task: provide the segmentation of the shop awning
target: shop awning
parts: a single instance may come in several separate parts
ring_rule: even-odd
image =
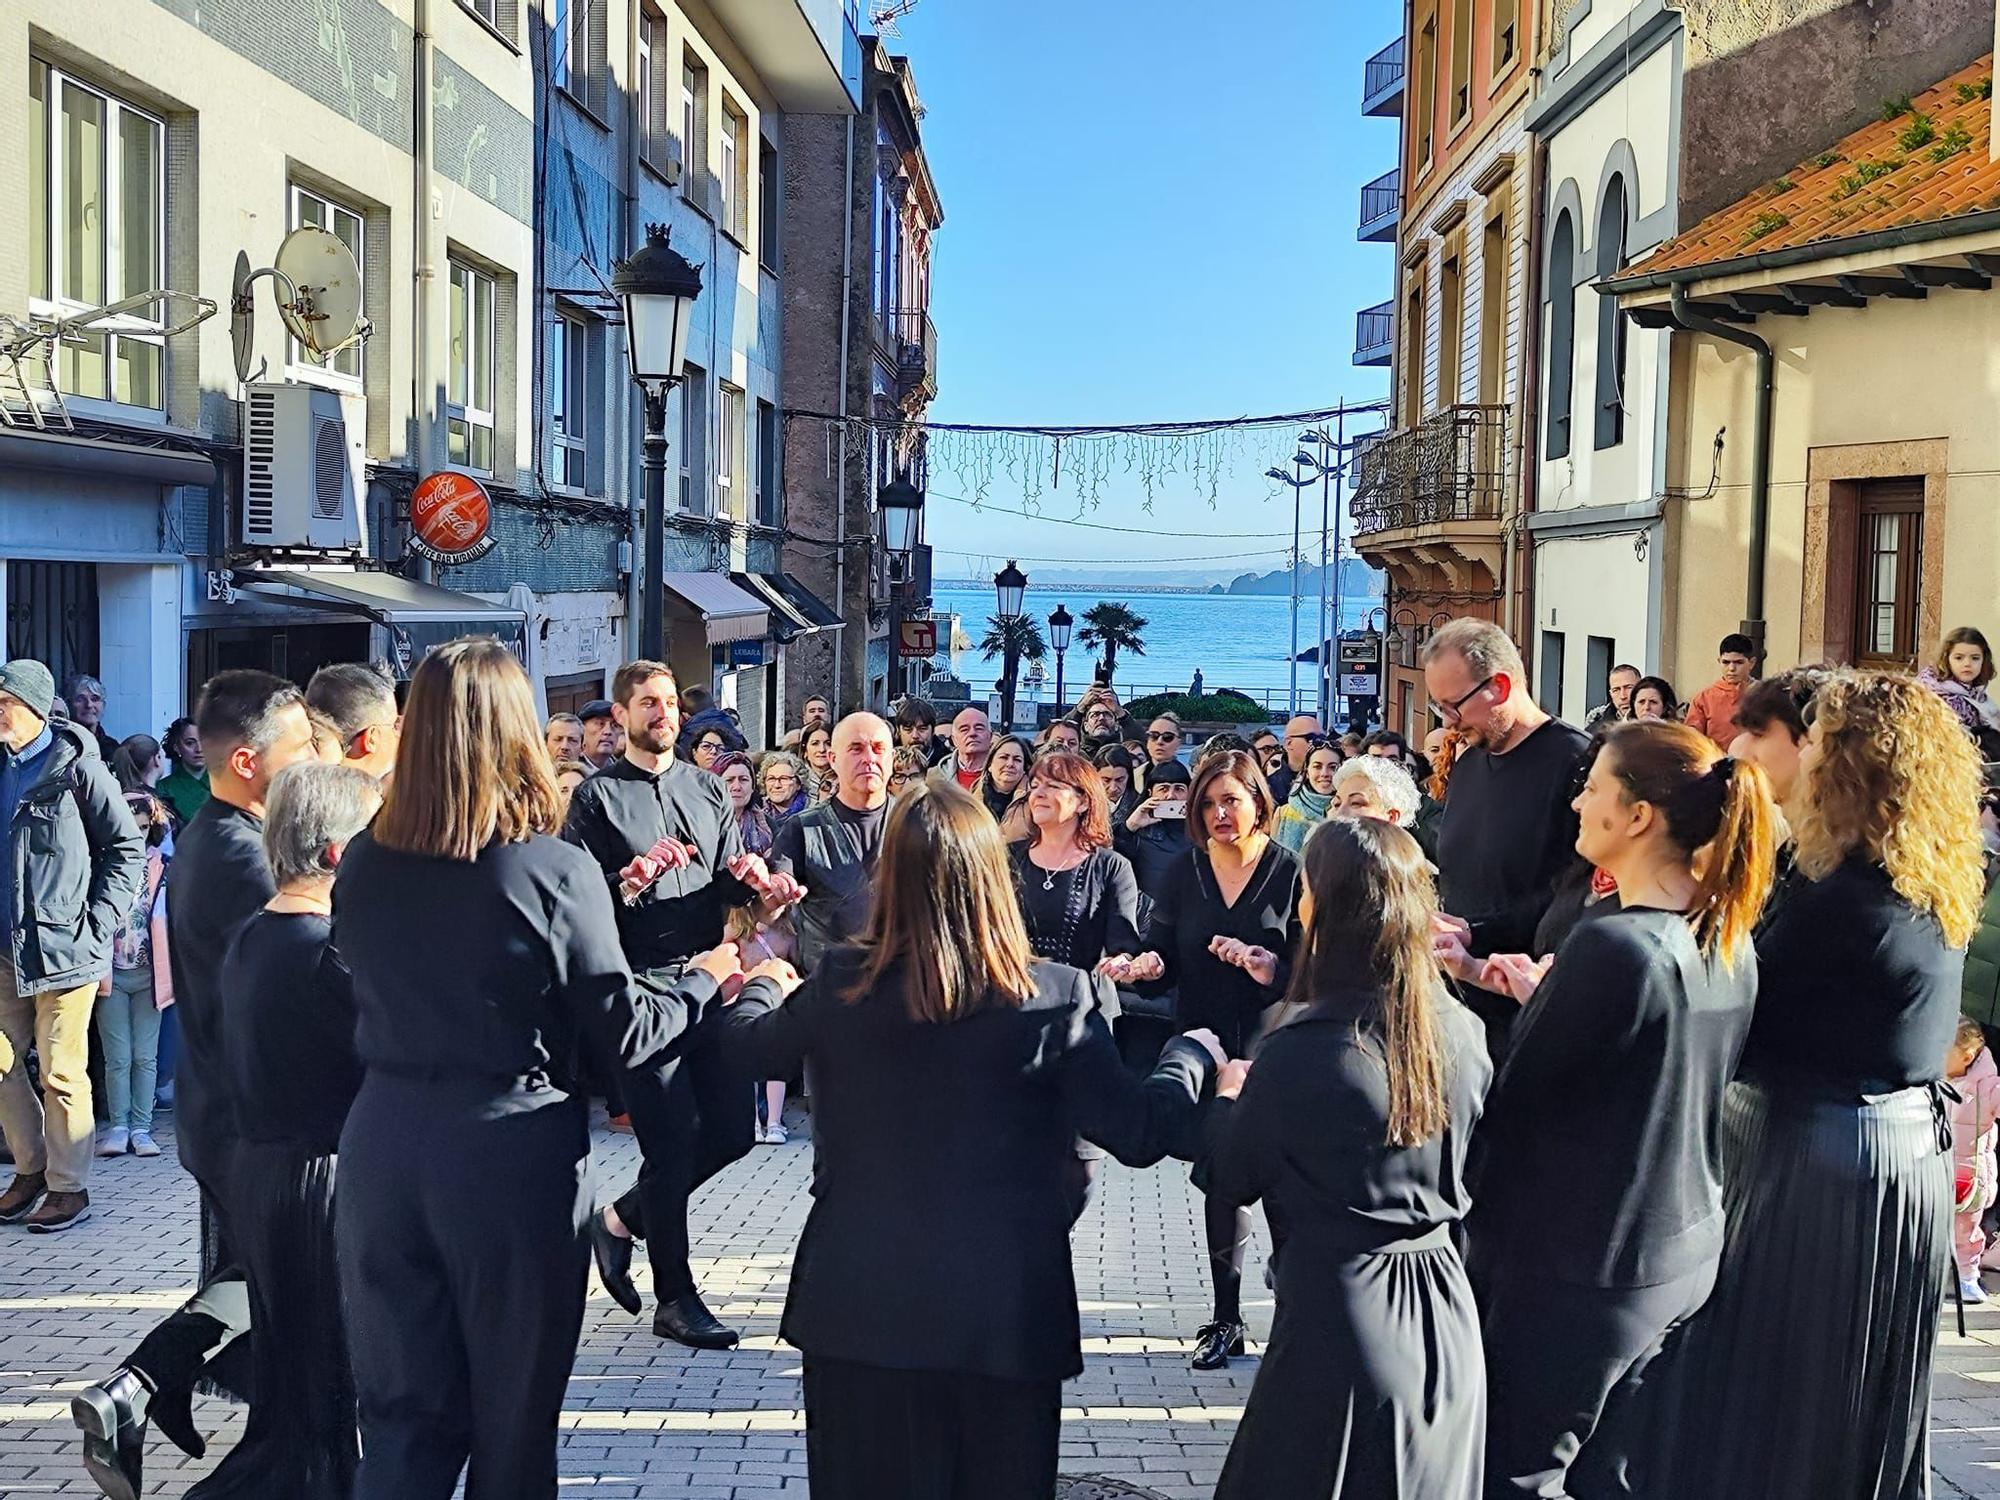
[[[374,570],[239,570],[234,578],[235,587],[263,598],[315,608],[335,607],[358,612],[382,624],[461,623],[469,625],[519,625],[525,620],[521,610],[392,573]]]
[[[823,601],[791,574],[782,572],[765,576],[798,612],[820,629],[843,629],[845,622],[837,611]]]
[[[749,593],[763,600],[770,608],[770,634],[780,645],[787,644],[801,636],[816,631],[819,627],[806,617],[763,575],[736,572],[730,575],[732,581]]]
[[[728,575],[720,573],[666,572],[665,585],[703,624],[709,645],[763,638],[770,630],[770,609],[761,599],[739,587]]]

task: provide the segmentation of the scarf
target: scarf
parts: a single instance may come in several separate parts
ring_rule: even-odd
[[[1291,792],[1287,805],[1296,810],[1298,814],[1316,823],[1326,818],[1332,801],[1331,794],[1323,795],[1313,792],[1302,776]]]

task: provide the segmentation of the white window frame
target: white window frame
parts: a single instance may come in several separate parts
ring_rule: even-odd
[[[664,50],[667,33],[665,18],[648,6],[639,11],[637,88],[640,104],[640,159],[657,167],[667,159],[664,99],[656,69],[660,61],[658,54]]]
[[[718,223],[722,230],[740,243],[747,239],[747,192],[742,178],[748,118],[725,94],[722,99],[719,137],[720,149],[717,174],[719,185]]]
[[[576,65],[575,45],[578,19],[587,13],[588,0],[549,0],[549,22],[546,44],[548,51],[548,71],[551,84],[576,98],[582,98],[583,75]]]
[[[550,395],[551,487],[573,493],[583,494],[588,488],[588,433],[590,408],[588,403],[589,329],[585,321],[569,314],[556,314],[549,344],[551,355],[548,383]]]
[[[718,432],[716,474],[719,513],[734,514],[733,501],[739,487],[737,482],[743,471],[747,412],[746,392],[740,387],[720,381],[717,387],[717,426]],[[747,513],[741,519],[749,520]]]
[[[704,183],[708,154],[706,134],[708,114],[709,70],[697,55],[684,47],[681,74],[682,191],[685,198],[706,213],[713,213],[713,205],[707,201]]]
[[[456,353],[447,350],[447,461],[475,474],[493,474],[497,465],[497,426],[495,418],[499,388],[496,304],[497,283],[491,274],[457,257],[449,258],[448,294],[465,277],[467,309],[467,339],[462,401],[450,399],[454,389],[459,388]],[[486,345],[490,407],[475,405],[475,387],[481,335]],[[483,429],[487,435],[489,464],[482,466],[473,457],[472,430]],[[451,423],[462,423],[467,431],[463,458],[449,454]]]
[[[355,255],[360,274],[364,306],[366,293],[366,215],[329,195],[294,181],[288,184],[287,221],[290,230],[303,226],[302,204],[308,201],[318,204],[322,218],[321,227],[341,237],[335,226],[341,216],[354,222],[354,242],[350,247]],[[354,344],[324,364],[313,358],[298,341],[287,335],[287,372],[301,378],[359,392],[365,385],[365,342]],[[351,363],[352,370],[340,368],[342,362]]]
[[[47,154],[45,250],[49,282],[46,297],[30,288],[29,315],[50,320],[91,310],[156,287],[124,287],[122,152],[116,148],[121,138],[121,116],[129,114],[149,124],[157,134],[158,181],[154,185],[152,215],[159,239],[158,257],[164,281],[167,237],[166,204],[167,139],[164,119],[38,56],[30,57],[30,68],[42,70],[45,94],[42,103]],[[66,86],[96,97],[103,103],[104,187],[103,304],[90,304],[65,296],[61,288],[63,255],[62,228],[67,220],[60,105]],[[104,381],[101,395],[64,391],[64,399],[87,411],[93,408],[163,422],[167,379],[162,320],[127,314],[98,323],[92,332],[103,336]],[[148,343],[158,350],[160,404],[143,406],[116,399],[119,339]],[[60,385],[62,356],[57,352],[54,375]]]

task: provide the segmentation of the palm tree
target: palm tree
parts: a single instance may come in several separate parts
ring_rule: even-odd
[[[1136,655],[1145,654],[1141,633],[1149,622],[1122,603],[1104,601],[1091,606],[1082,616],[1084,624],[1078,634],[1079,642],[1085,649],[1102,649],[1100,680],[1110,684],[1115,673],[1118,651],[1124,650]]]
[[[1009,617],[989,616],[987,631],[980,644],[981,655],[988,661],[999,655],[1003,660],[1003,675],[1001,683],[1003,731],[1011,728],[1014,717],[1016,679],[1020,661],[1040,662],[1047,656],[1047,646],[1040,620],[1030,614]]]

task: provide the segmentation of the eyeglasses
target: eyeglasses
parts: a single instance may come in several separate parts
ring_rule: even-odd
[[[1430,706],[1433,715],[1448,723],[1460,722],[1464,706],[1491,686],[1494,679],[1490,675],[1465,694],[1454,700],[1432,702]]]
[[[1150,742],[1170,742],[1178,740],[1180,736],[1179,731],[1154,731],[1148,730],[1145,737]]]
[[[798,779],[796,775],[788,772],[773,772],[764,778],[765,786],[797,785]]]

